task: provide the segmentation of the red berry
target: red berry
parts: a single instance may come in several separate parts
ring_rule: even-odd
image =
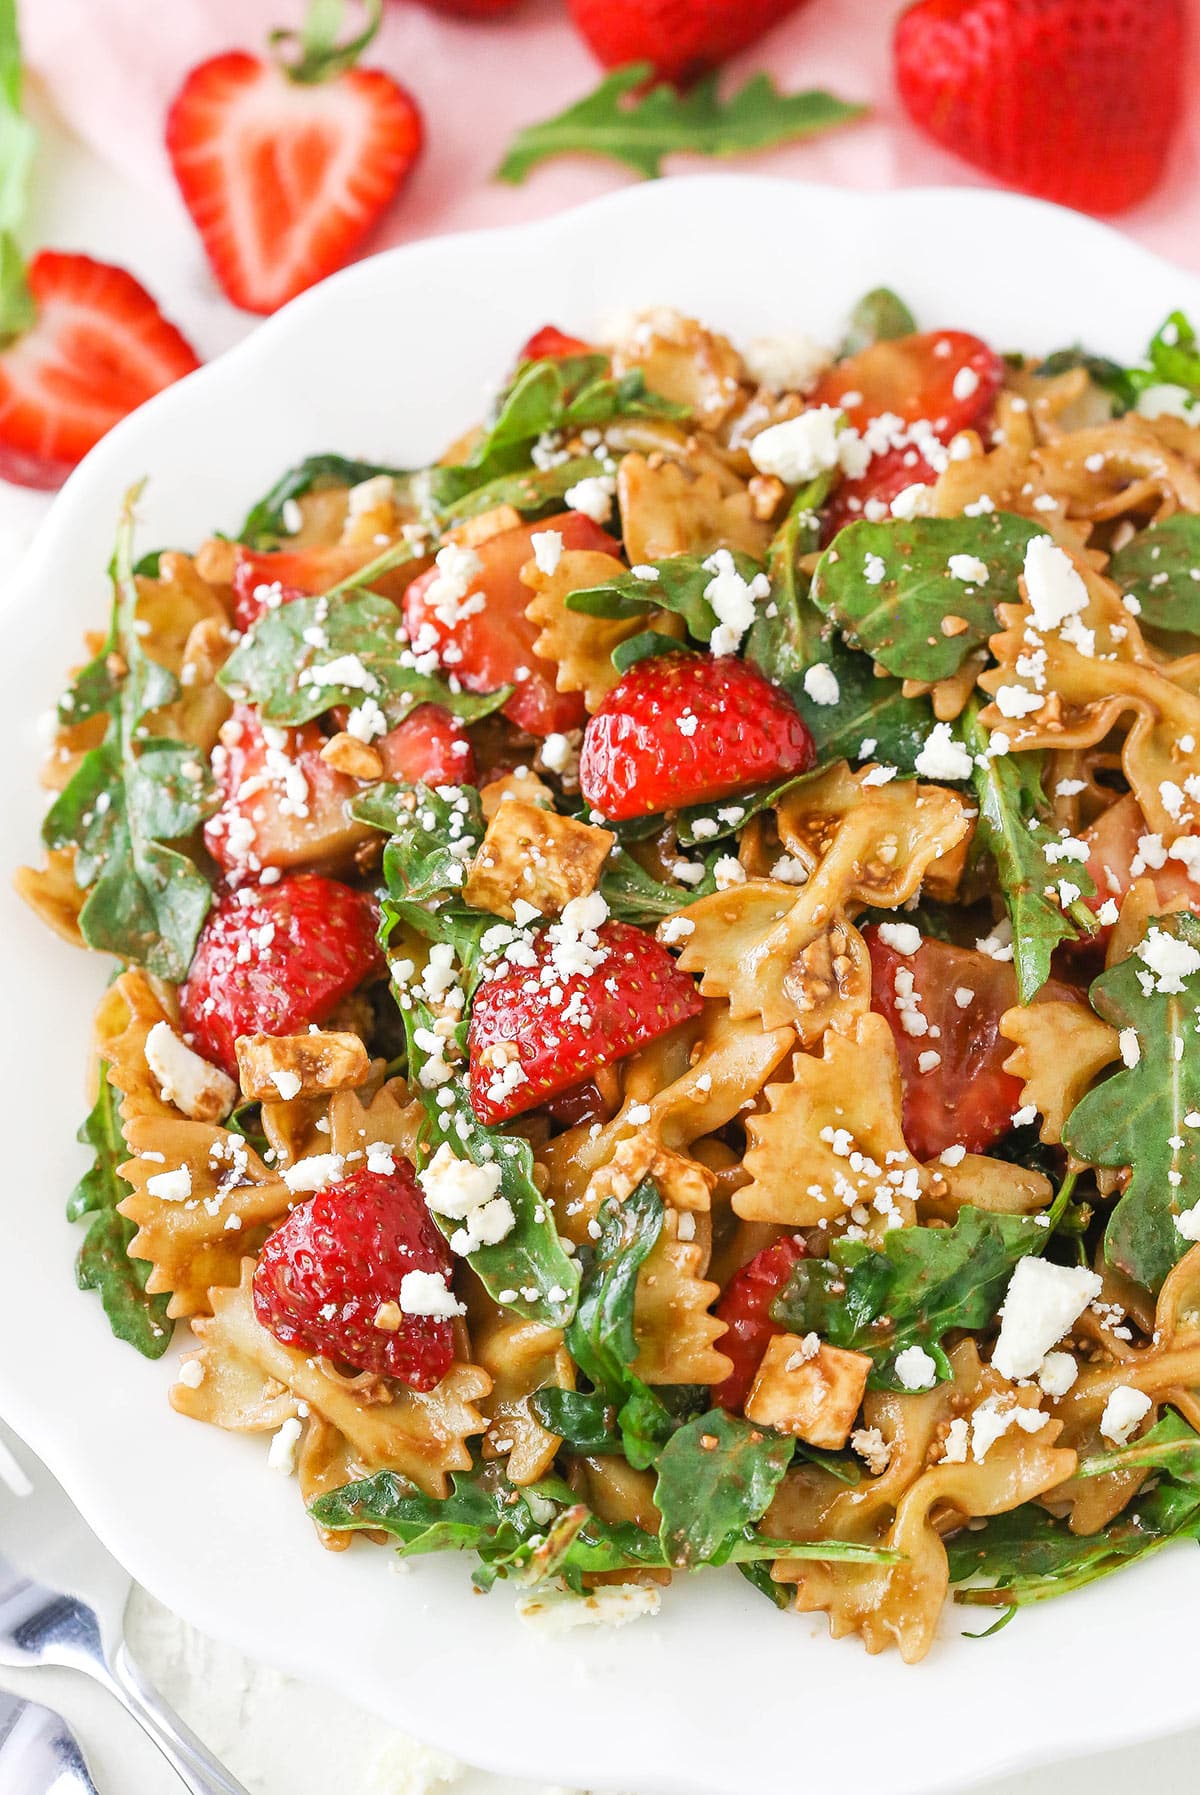
[[[727,1333],[720,1337],[719,1350],[732,1360],[733,1370],[722,1383],[712,1388],[715,1404],[733,1412],[741,1412],[770,1339],[786,1330],[771,1317],[770,1306],[785,1287],[796,1262],[805,1255],[804,1244],[791,1236],[784,1236],[754,1256],[732,1276],[713,1309],[714,1315],[727,1324]]]
[[[737,659],[685,654],[670,654],[637,662],[609,692],[586,727],[579,768],[580,788],[589,805],[609,819],[620,821],[729,796],[753,786],[809,770],[816,759],[811,734],[789,699],[750,665]]]
[[[392,1377],[419,1391],[431,1390],[448,1371],[455,1355],[453,1320],[400,1311],[399,1327],[380,1326],[381,1307],[402,1304],[404,1277],[412,1272],[438,1275],[448,1290],[452,1265],[451,1253],[427,1208],[410,1166],[397,1157],[393,1173],[358,1171],[299,1204],[267,1240],[253,1274],[254,1307],[259,1322],[283,1344],[307,1354],[322,1355],[358,1370]],[[383,1321],[395,1322],[397,1310],[385,1311]]]
[[[86,453],[117,422],[163,388],[200,365],[188,342],[162,315],[149,293],[126,270],[80,255],[43,251],[31,260],[25,274],[35,309],[34,323],[0,351],[0,479],[47,490],[58,486]]]
[[[198,1051],[236,1076],[237,1037],[252,1033],[289,1034],[326,1020],[334,1008],[383,965],[376,942],[377,915],[372,898],[333,879],[313,874],[299,874],[220,895],[204,925],[181,997],[182,1017]]]
[[[898,89],[911,118],[934,139],[997,179],[1035,195],[1092,212],[1117,212],[1145,198],[1158,182],[1182,108],[1186,24],[1184,0],[921,0],[903,15],[896,28],[894,50]]]
[[[474,999],[468,1038],[470,1101],[479,1119],[491,1125],[538,1106],[699,1013],[703,1004],[693,980],[651,936],[628,924],[607,921],[595,929],[569,930],[565,923],[556,924],[537,937],[535,965],[502,972],[480,984]],[[590,970],[571,971],[580,959],[592,962]]]
[[[439,705],[428,703],[419,706],[401,723],[373,744],[384,762],[384,776],[388,779],[433,786],[475,784],[476,772],[473,750],[467,733],[452,714]]]
[[[593,353],[593,345],[581,339],[562,332],[557,326],[547,324],[534,333],[525,343],[518,356],[518,364],[531,360],[558,359],[583,354]]]
[[[231,873],[299,865],[334,865],[346,861],[363,839],[363,828],[350,819],[345,806],[359,789],[354,779],[337,772],[320,757],[326,740],[315,722],[296,728],[264,727],[256,708],[236,704],[213,754],[213,770],[222,795],[222,805],[204,826],[204,843],[215,860]]]
[[[715,67],[745,48],[797,8],[799,0],[570,0],[571,17],[601,62],[608,68],[636,62],[650,62],[659,78],[684,81]]]

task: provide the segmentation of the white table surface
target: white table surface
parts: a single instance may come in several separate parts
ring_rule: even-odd
[[[130,1607],[130,1635],[137,1659],[168,1699],[255,1795],[435,1795],[573,1795],[570,1791],[515,1783],[472,1770],[398,1733],[339,1698],[282,1676],[199,1634],[139,1590]],[[144,281],[206,359],[229,346],[254,325],[214,295],[197,244],[182,209],[160,208],[82,151],[33,96],[32,109],[42,130],[34,222],[38,243],[87,251],[126,265]],[[112,1702],[68,1674],[45,1670],[23,1676],[0,1671],[0,1685],[56,1705],[71,1721],[85,1745],[102,1795],[178,1795],[180,1784]],[[1199,1730],[1158,1744],[1040,1770],[989,1784],[982,1795],[1121,1795],[1130,1790],[1153,1790],[1156,1795],[1197,1795],[1200,1785]],[[0,580],[11,574],[46,508],[46,497],[0,484]],[[1053,1699],[1053,1691],[1026,1691],[1024,1699]],[[6,1786],[0,1768],[0,1795],[31,1795]],[[980,1674],[987,1675],[986,1646],[981,1646]],[[1002,1724],[1020,1725],[1018,1708]]]

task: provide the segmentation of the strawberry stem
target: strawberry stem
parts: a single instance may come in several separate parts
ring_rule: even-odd
[[[34,131],[21,114],[22,73],[15,0],[0,0],[0,347],[32,325],[36,309],[25,278],[24,264],[13,233],[20,225],[27,207],[29,180],[35,145]]]
[[[382,20],[383,0],[361,0],[365,11],[365,24],[359,34],[342,43],[338,42],[345,12],[345,0],[309,0],[303,24],[298,32],[288,28],[279,28],[270,32],[269,41],[279,65],[291,80],[306,84],[315,84],[336,78],[353,66],[378,32]],[[0,0],[0,9],[12,1]],[[286,56],[280,53],[285,48],[292,53]]]

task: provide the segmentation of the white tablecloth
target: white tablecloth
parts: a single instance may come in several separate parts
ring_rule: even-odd
[[[140,1591],[131,1611],[131,1636],[139,1662],[170,1701],[256,1795],[431,1795],[451,1788],[455,1795],[571,1795],[570,1791],[519,1785],[457,1765],[451,1756],[422,1747],[333,1695],[296,1683],[200,1635]],[[40,243],[84,250],[131,266],[205,355],[211,357],[251,329],[195,281],[196,259],[182,214],[153,205],[77,148],[42,109],[43,151],[38,168],[35,228]],[[63,1673],[49,1672],[20,1678],[0,1674],[0,1686],[12,1686],[57,1706],[73,1721],[89,1752],[103,1795],[178,1795],[179,1783],[113,1705]],[[1119,1795],[1133,1789],[1154,1790],[1156,1795],[1196,1795],[1200,1787],[1199,1733],[1151,1746],[991,1783],[984,1795]],[[0,484],[0,583],[10,575],[47,506],[45,497]],[[1054,1700],[1054,1691],[1030,1691],[1021,1698]],[[986,1644],[981,1644],[979,1674],[987,1675]]]

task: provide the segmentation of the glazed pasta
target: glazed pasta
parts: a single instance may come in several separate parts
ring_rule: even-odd
[[[191,1335],[169,1393],[178,1412],[237,1433],[270,1434],[269,1467],[295,1474],[322,1543],[340,1550],[357,1530],[409,1553],[470,1546],[482,1588],[501,1578],[590,1601],[593,1590],[733,1563],[767,1596],[916,1662],[932,1647],[947,1597],[1012,1610],[1200,1531],[1200,355],[1186,318],[1171,318],[1135,368],[1074,351],[1004,359],[963,330],[918,331],[893,295],[869,295],[842,353],[790,336],[746,349],[668,309],[637,316],[596,344],[546,328],[526,344],[485,422],[416,474],[320,455],[287,472],[233,539],[134,560],[132,500],[119,529],[112,618],[59,702],[43,866],[20,874],[20,891],[59,936],[119,961],[96,1018],[92,1164],[70,1203],[89,1224],[78,1267],[120,1337],[157,1358],[180,1321]]]

